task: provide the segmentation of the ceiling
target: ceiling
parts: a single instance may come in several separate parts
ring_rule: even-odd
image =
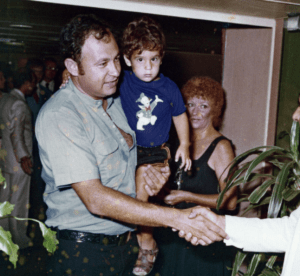
[[[209,10],[228,13],[271,18],[279,18],[286,17],[291,12],[295,13],[300,12],[300,0],[287,1],[245,0],[153,0],[144,1],[132,0],[115,1],[113,0],[94,0],[78,1],[74,0],[50,1],[0,0],[0,53],[2,60],[7,56],[17,53],[30,55],[35,54],[39,56],[59,55],[59,34],[62,26],[69,22],[71,18],[78,14],[89,13],[94,13],[112,25],[116,33],[120,34],[126,25],[134,18],[138,16],[136,12],[120,11],[117,4],[121,2],[129,3],[165,5],[159,12],[160,14],[164,14],[165,8],[169,6],[193,9]],[[167,40],[167,45],[169,50],[175,50],[194,51],[202,53],[213,51],[220,53],[222,48],[215,45],[221,45],[221,30],[232,26],[232,24],[209,21],[158,15],[152,15],[162,26],[165,32]],[[111,9],[84,7],[81,5],[100,6],[105,7],[104,3],[113,4]],[[66,4],[50,3],[46,2],[58,2]],[[75,6],[76,3],[82,6]],[[72,5],[67,5],[67,3],[72,3]]]

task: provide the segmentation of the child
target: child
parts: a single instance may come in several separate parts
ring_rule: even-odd
[[[125,62],[127,66],[131,67],[133,72],[125,71],[124,76],[120,88],[120,94],[122,105],[130,126],[135,131],[138,148],[138,167],[136,173],[136,188],[137,198],[145,202],[148,201],[148,195],[144,188],[145,184],[143,176],[143,172],[149,162],[153,166],[164,166],[164,164],[170,157],[168,148],[165,144],[169,137],[169,133],[172,121],[173,120],[179,139],[180,145],[175,156],[175,162],[181,158],[181,167],[186,170],[190,169],[191,163],[189,156],[189,125],[183,100],[180,91],[174,82],[158,72],[164,55],[165,41],[164,35],[160,27],[155,21],[146,16],[129,23],[123,34],[122,49]],[[140,248],[138,259],[133,270],[133,274],[138,275],[146,275],[150,273],[153,267],[158,251],[157,246],[152,234],[152,228],[146,227],[141,227],[141,231],[138,235],[138,239]]]

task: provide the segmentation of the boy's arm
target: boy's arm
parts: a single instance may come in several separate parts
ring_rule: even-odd
[[[189,133],[189,125],[188,118],[186,112],[185,112],[180,115],[176,116],[173,116],[173,120],[177,133],[180,143],[180,145],[176,152],[175,159],[176,163],[177,162],[181,156],[181,159],[182,163],[180,167],[182,168],[185,167],[185,170],[189,170],[191,166],[191,160],[189,156],[189,148],[190,144]]]

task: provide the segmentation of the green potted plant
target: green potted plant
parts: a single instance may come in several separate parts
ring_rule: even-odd
[[[226,191],[232,187],[237,186],[259,180],[261,184],[249,195],[242,196],[238,202],[249,202],[249,206],[244,213],[254,208],[267,207],[267,217],[270,218],[282,217],[288,215],[300,205],[300,179],[299,148],[299,123],[293,122],[290,134],[290,148],[286,149],[275,146],[262,146],[251,149],[241,154],[234,159],[230,165],[229,173],[226,182],[226,187],[219,195],[217,208],[219,207]],[[268,256],[262,253],[253,254],[248,266],[245,276],[259,275],[262,276],[279,276],[281,272],[281,266],[276,263],[279,255],[274,255]],[[232,276],[239,275],[239,269],[248,254],[242,251],[238,251],[235,258],[232,274]],[[272,174],[261,173],[256,171],[257,167],[263,163],[272,165]],[[252,157],[252,161],[244,162],[248,157]]]
[[[58,244],[58,240],[56,238],[56,232],[46,227],[44,223],[40,222],[39,220],[28,218],[21,218],[15,217],[10,215],[14,208],[14,205],[6,201],[1,203],[0,204],[0,220],[8,217],[12,217],[18,220],[30,220],[34,221],[38,223],[44,239],[43,245],[47,250],[48,252],[53,253],[56,249],[56,245]],[[0,250],[4,251],[9,256],[9,260],[14,266],[15,269],[18,258],[18,254],[17,254],[19,247],[18,245],[13,243],[11,234],[9,231],[5,231],[0,225]],[[2,188],[6,188],[6,184],[5,179],[2,174],[1,169],[0,170],[0,184],[5,186]],[[0,158],[3,152],[0,148]]]

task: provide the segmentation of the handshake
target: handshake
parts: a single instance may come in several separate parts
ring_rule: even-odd
[[[176,227],[173,227],[173,231],[179,231],[179,236],[186,239],[186,240],[194,245],[198,245],[200,244],[204,246],[212,243],[216,241],[220,241],[224,239],[229,239],[229,236],[225,232],[225,217],[223,216],[217,215],[208,208],[199,206],[192,208],[179,211],[185,213],[185,216],[181,217],[179,222]]]

